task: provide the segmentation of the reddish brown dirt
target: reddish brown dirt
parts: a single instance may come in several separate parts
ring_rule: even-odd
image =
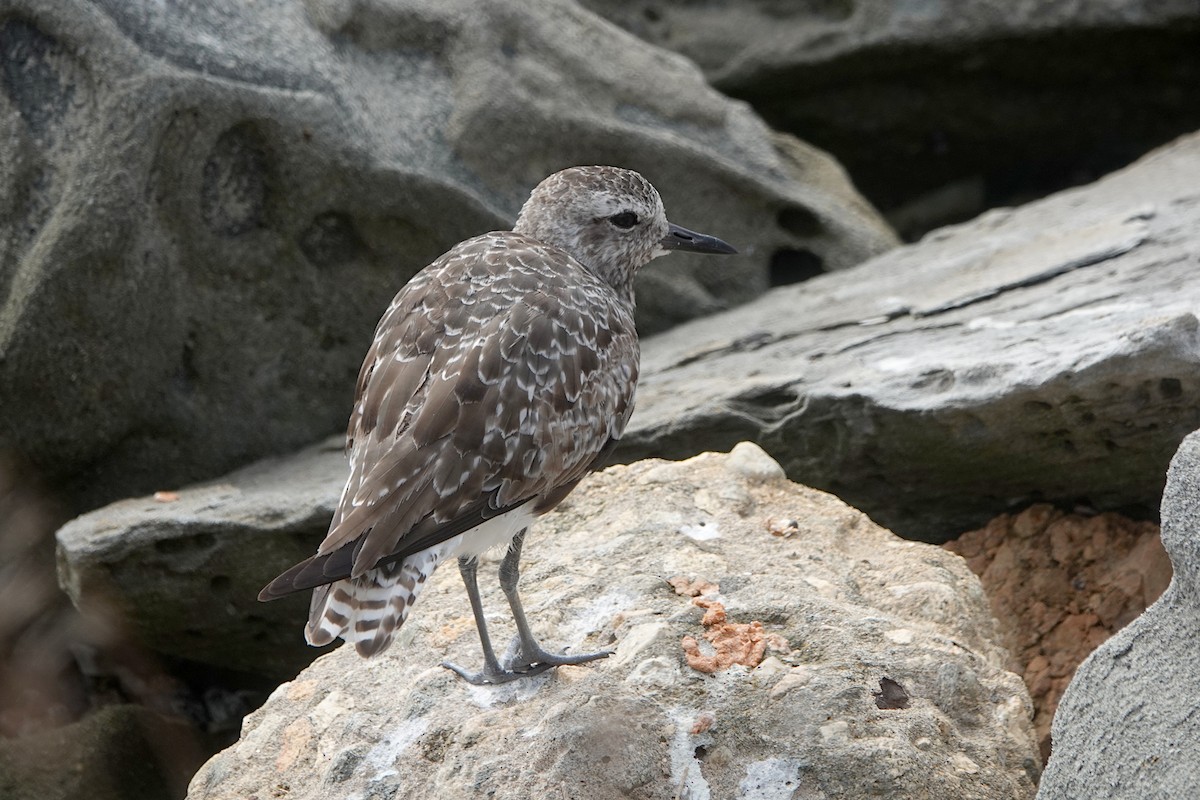
[[[1102,642],[1141,613],[1164,591],[1171,577],[1171,565],[1161,545],[1157,524],[1134,521],[1113,513],[1088,516],[1065,513],[1045,504],[1033,506],[1019,514],[998,516],[983,529],[967,533],[944,547],[964,557],[982,582],[1015,660],[1013,670],[1023,676],[1035,705],[1035,724],[1044,760],[1050,753],[1050,723],[1059,701],[1078,664]]]

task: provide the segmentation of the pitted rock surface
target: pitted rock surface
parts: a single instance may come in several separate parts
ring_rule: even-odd
[[[597,473],[533,530],[522,580],[525,603],[546,646],[616,650],[605,660],[495,687],[472,687],[438,665],[445,658],[470,665],[480,658],[471,616],[455,569],[439,569],[391,651],[366,661],[345,647],[322,657],[247,718],[240,743],[214,757],[193,779],[188,798],[240,798],[285,790],[291,798],[395,796],[435,798],[484,794],[497,798],[572,796],[617,798],[850,796],[976,798],[1031,797],[1039,769],[1028,696],[1019,678],[1005,669],[1008,657],[978,582],[960,558],[928,545],[900,540],[829,495],[790,484],[769,467],[770,459],[753,445],[740,445],[738,458],[709,453],[681,463],[650,461]],[[704,636],[713,627],[728,628],[762,644],[708,672],[689,665],[687,637],[707,656],[725,646]],[[502,642],[509,618],[486,563],[480,575],[494,636]],[[796,533],[775,536],[765,521],[774,515],[796,520]]]

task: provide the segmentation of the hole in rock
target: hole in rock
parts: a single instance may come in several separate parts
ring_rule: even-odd
[[[798,206],[792,206],[780,210],[777,215],[777,221],[779,225],[790,233],[803,237],[817,236],[824,229],[819,218],[809,210]]]
[[[820,257],[810,251],[784,248],[775,252],[771,259],[769,266],[769,282],[772,287],[794,284],[806,281],[824,272],[823,263]]]

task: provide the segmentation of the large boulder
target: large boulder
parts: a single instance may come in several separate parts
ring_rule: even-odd
[[[1200,284],[1194,255],[1200,247],[1200,135],[1191,135],[1100,181],[1012,210],[997,210],[851,269],[780,288],[740,308],[679,327],[646,341],[637,408],[617,455],[631,461],[651,455],[680,458],[700,450],[720,450],[746,438],[758,442],[784,465],[790,478],[834,493],[902,536],[940,541],[984,524],[994,515],[1041,501],[1153,516],[1161,493],[1166,465],[1182,438],[1200,425]]]
[[[192,780],[188,798],[214,800],[286,793],[287,797],[569,797],[610,798],[745,797],[1016,798],[1033,796],[1039,763],[1025,687],[1004,665],[1008,658],[978,582],[961,559],[932,546],[899,540],[832,496],[788,483],[778,464],[748,443],[725,455],[708,454],[680,463],[649,461],[596,473],[558,511],[541,519],[527,543],[522,592],[535,627],[550,647],[615,650],[611,658],[498,687],[472,687],[438,665],[444,657],[469,665],[479,662],[478,644],[464,590],[452,564],[436,573],[391,651],[365,661],[345,646],[321,658],[245,720],[241,741],[208,762]],[[512,630],[502,596],[485,564],[484,601],[498,642]]]
[[[1,0],[0,22],[0,444],[21,451],[56,482],[76,511],[121,497],[211,477],[264,454],[286,452],[343,426],[354,378],[379,315],[406,279],[457,240],[510,224],[532,186],[555,169],[579,163],[616,163],[643,171],[661,189],[673,218],[743,245],[745,257],[720,264],[682,256],[642,280],[639,325],[649,331],[753,297],[792,271],[846,267],[893,245],[895,237],[826,155],[770,131],[748,107],[711,89],[687,59],[649,46],[568,2],[356,3],[334,0],[288,3]]]
[[[984,208],[1090,180],[1183,133],[1200,128],[1200,104],[1193,102],[1194,87],[1200,83],[1200,7],[1192,0],[1088,0],[1043,0],[997,3],[992,0],[898,3],[837,1],[800,3],[670,0],[580,0],[583,4],[653,43],[676,50],[697,62],[718,89],[751,102],[770,122],[832,152],[847,167],[858,186],[904,230],[925,231],[939,217],[969,218]]]
[[[1079,667],[1060,704],[1053,725],[1054,749],[1037,796],[1046,800],[1083,797],[1101,800],[1164,800],[1194,796],[1200,783],[1200,720],[1194,695],[1194,669],[1200,658],[1200,540],[1200,434],[1187,436],[1172,462],[1162,503],[1162,542],[1174,567],[1174,577],[1159,601],[1091,654]]]

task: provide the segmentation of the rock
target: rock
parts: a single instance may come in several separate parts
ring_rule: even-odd
[[[652,455],[679,459],[700,450],[723,450],[742,440],[756,440],[784,466],[790,478],[832,492],[904,537],[940,541],[983,525],[995,515],[1042,501],[1153,516],[1169,456],[1188,432],[1200,426],[1200,288],[1194,256],[1200,245],[1200,136],[1194,134],[1089,187],[1068,191],[1015,210],[996,211],[845,271],[824,275],[795,287],[780,287],[746,306],[678,327],[645,341],[637,409],[617,455],[628,462]]]
[[[756,296],[795,267],[840,268],[893,246],[895,236],[826,155],[770,131],[749,108],[712,90],[692,63],[639,41],[567,2],[359,3],[323,0],[277,5],[229,0],[183,4],[133,0],[45,3],[5,0],[0,22],[0,312],[0,442],[32,459],[77,512],[112,500],[210,478],[267,454],[286,452],[339,429],[347,419],[350,391],[375,323],[402,283],[450,245],[475,234],[510,225],[531,187],[558,167],[606,161],[645,171],[664,194],[673,218],[743,245],[745,257],[719,266],[682,256],[643,277],[639,326],[652,330]]]
[[[1089,516],[1066,513],[1040,503],[1016,515],[1000,515],[981,530],[969,532],[944,546],[967,559],[968,566],[978,575],[1033,700],[1035,711],[1034,723],[1044,759],[1051,751],[1050,726],[1059,701],[1080,662],[1110,636],[1140,614],[1163,593],[1171,577],[1171,565],[1161,545],[1157,524],[1133,521],[1114,513]]]
[[[348,471],[339,436],[287,458],[266,459],[209,484],[190,487],[166,496],[136,498],[115,503],[71,521],[57,532],[60,584],[79,608],[110,607],[112,615],[129,623],[144,646],[173,660],[283,681],[292,677],[318,653],[304,643],[301,625],[307,614],[308,596],[296,595],[267,605],[256,601],[257,590],[279,572],[313,553],[326,532]]]
[[[583,4],[649,41],[675,50],[696,61],[719,90],[748,101],[773,124],[832,152],[848,169],[858,187],[908,235],[974,216],[988,206],[1006,205],[1095,178],[1184,133],[1200,128],[1200,106],[1190,101],[1192,87],[1200,83],[1200,7],[1190,0],[1151,3],[1123,0],[994,3],[988,0],[941,3],[796,3],[690,2],[686,0],[582,0]]]
[[[1081,664],[1062,699],[1053,724],[1054,749],[1037,796],[1049,800],[1078,797],[1150,800],[1191,797],[1200,783],[1200,721],[1193,696],[1194,668],[1200,661],[1200,642],[1196,635],[1200,617],[1200,447],[1200,431],[1185,438],[1171,464],[1162,501],[1162,542],[1174,568],[1174,576],[1164,595],[1144,613],[1103,644]]]
[[[90,800],[167,800],[181,796],[188,778],[202,761],[202,752],[186,726],[134,705],[107,706],[70,725],[17,739],[0,739],[0,795],[7,800],[75,800],[86,797]]]
[[[148,652],[132,636],[124,616],[114,613],[107,597],[93,590],[81,609],[74,608],[55,580],[55,531],[59,513],[26,469],[0,452],[0,799],[93,797],[150,798],[182,796],[187,780],[206,755],[233,741],[243,716],[267,698],[262,679],[230,691],[219,684],[231,678],[206,668],[183,675],[170,675],[163,660]],[[207,607],[209,598],[202,593],[190,599]]]
[[[436,573],[394,648],[378,659],[362,660],[348,647],[323,656],[246,719],[240,742],[209,761],[192,780],[188,798],[212,800],[284,793],[293,800],[331,796],[672,798],[679,797],[1030,797],[1039,771],[1027,694],[1018,677],[1004,670],[1007,656],[977,580],[958,557],[927,545],[901,541],[829,495],[743,469],[751,457],[746,446],[737,458],[709,453],[681,463],[650,461],[612,468],[589,477],[561,508],[538,521],[527,544],[522,591],[535,628],[550,647],[616,650],[609,659],[497,687],[471,687],[438,665],[445,658],[472,665],[479,660],[477,637],[459,577],[451,567]],[[500,642],[513,628],[488,568],[483,597]],[[772,537],[764,521],[775,514],[798,520],[796,535]],[[696,502],[703,495],[747,497],[736,507]]]

